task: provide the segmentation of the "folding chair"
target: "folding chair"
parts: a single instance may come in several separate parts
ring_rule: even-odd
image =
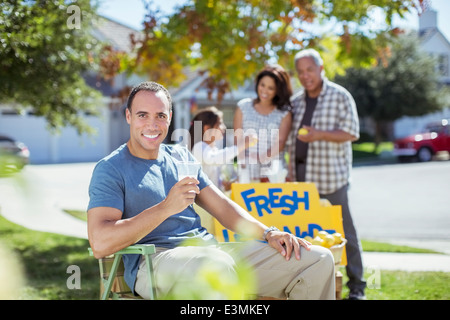
[[[100,279],[101,279],[100,288],[100,292],[101,300],[111,299],[115,300],[124,299],[139,299],[140,297],[133,294],[131,289],[129,288],[124,279],[124,267],[122,257],[125,254],[139,254],[143,255],[146,261],[147,270],[148,274],[148,278],[151,283],[150,287],[151,289],[150,295],[151,299],[156,299],[156,292],[154,286],[155,285],[151,255],[156,252],[154,244],[135,244],[121,250],[110,256],[99,259]],[[93,256],[92,248],[88,248],[90,255]]]

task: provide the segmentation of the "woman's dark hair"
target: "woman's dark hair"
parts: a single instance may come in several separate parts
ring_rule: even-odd
[[[169,92],[168,91],[165,87],[160,84],[153,82],[147,81],[149,82],[143,82],[133,88],[128,98],[127,105],[128,110],[131,111],[131,106],[135,96],[138,92],[144,90],[144,91],[148,91],[156,93],[162,91],[165,95],[168,101],[169,105],[169,111],[172,111],[172,99]]]
[[[190,149],[192,150],[194,144],[198,142],[203,140],[204,130],[204,126],[207,125],[211,127],[211,128],[215,126],[219,120],[220,117],[222,117],[222,112],[215,107],[211,106],[200,110],[193,118],[190,126],[189,131],[191,142]],[[196,128],[195,123],[197,122],[201,122],[201,135],[195,132]]]
[[[277,109],[284,110],[289,110],[292,108],[290,98],[292,95],[292,89],[289,74],[279,65],[269,65],[264,68],[257,76],[255,82],[255,90],[258,94],[258,86],[260,81],[263,77],[268,76],[272,78],[275,82],[276,86],[276,94],[272,101],[276,105]],[[259,95],[254,101],[259,102],[260,100]]]

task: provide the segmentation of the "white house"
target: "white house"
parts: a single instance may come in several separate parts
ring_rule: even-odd
[[[450,42],[437,27],[437,12],[433,10],[428,10],[423,13],[419,19],[419,35],[422,49],[437,59],[438,63],[436,67],[441,76],[440,83],[444,86],[450,86]],[[394,127],[394,136],[397,138],[402,137],[422,131],[427,123],[438,120],[450,118],[450,107],[448,103],[446,107],[441,111],[419,117],[403,117],[395,122]]]

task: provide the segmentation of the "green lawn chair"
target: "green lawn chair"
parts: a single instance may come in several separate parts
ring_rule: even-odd
[[[140,298],[139,296],[135,296],[124,280],[124,267],[122,257],[125,254],[139,254],[143,255],[146,261],[147,270],[151,284],[150,288],[152,288],[150,294],[151,299],[156,299],[156,292],[154,286],[154,278],[151,255],[155,253],[155,246],[152,244],[135,244],[121,250],[110,256],[99,259],[100,279],[101,279],[100,290],[101,300],[111,299],[115,300],[124,299],[133,299]],[[92,248],[88,248],[90,255],[93,256]]]

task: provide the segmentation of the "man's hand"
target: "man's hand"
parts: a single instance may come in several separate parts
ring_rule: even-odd
[[[348,141],[356,141],[358,137],[356,137],[351,134],[339,129],[335,130],[327,131],[315,129],[314,127],[308,126],[302,126],[309,132],[305,134],[298,134],[297,139],[306,143],[321,140],[332,142],[340,143]]]
[[[302,246],[309,251],[311,247],[311,243],[303,239],[296,237],[290,233],[278,231],[270,231],[266,237],[269,245],[279,251],[281,255],[285,257],[287,261],[289,261],[293,251],[297,260],[300,260],[300,247]]]
[[[173,212],[174,215],[184,210],[185,208],[194,203],[196,195],[200,193],[198,186],[199,182],[197,179],[190,177],[186,177],[175,184],[172,188],[164,201],[164,205],[169,212]]]
[[[298,134],[297,137],[299,140],[306,143],[315,141],[321,139],[321,134],[320,136],[321,131],[315,129],[315,128],[308,126],[301,127],[307,130],[307,133],[305,134]]]

